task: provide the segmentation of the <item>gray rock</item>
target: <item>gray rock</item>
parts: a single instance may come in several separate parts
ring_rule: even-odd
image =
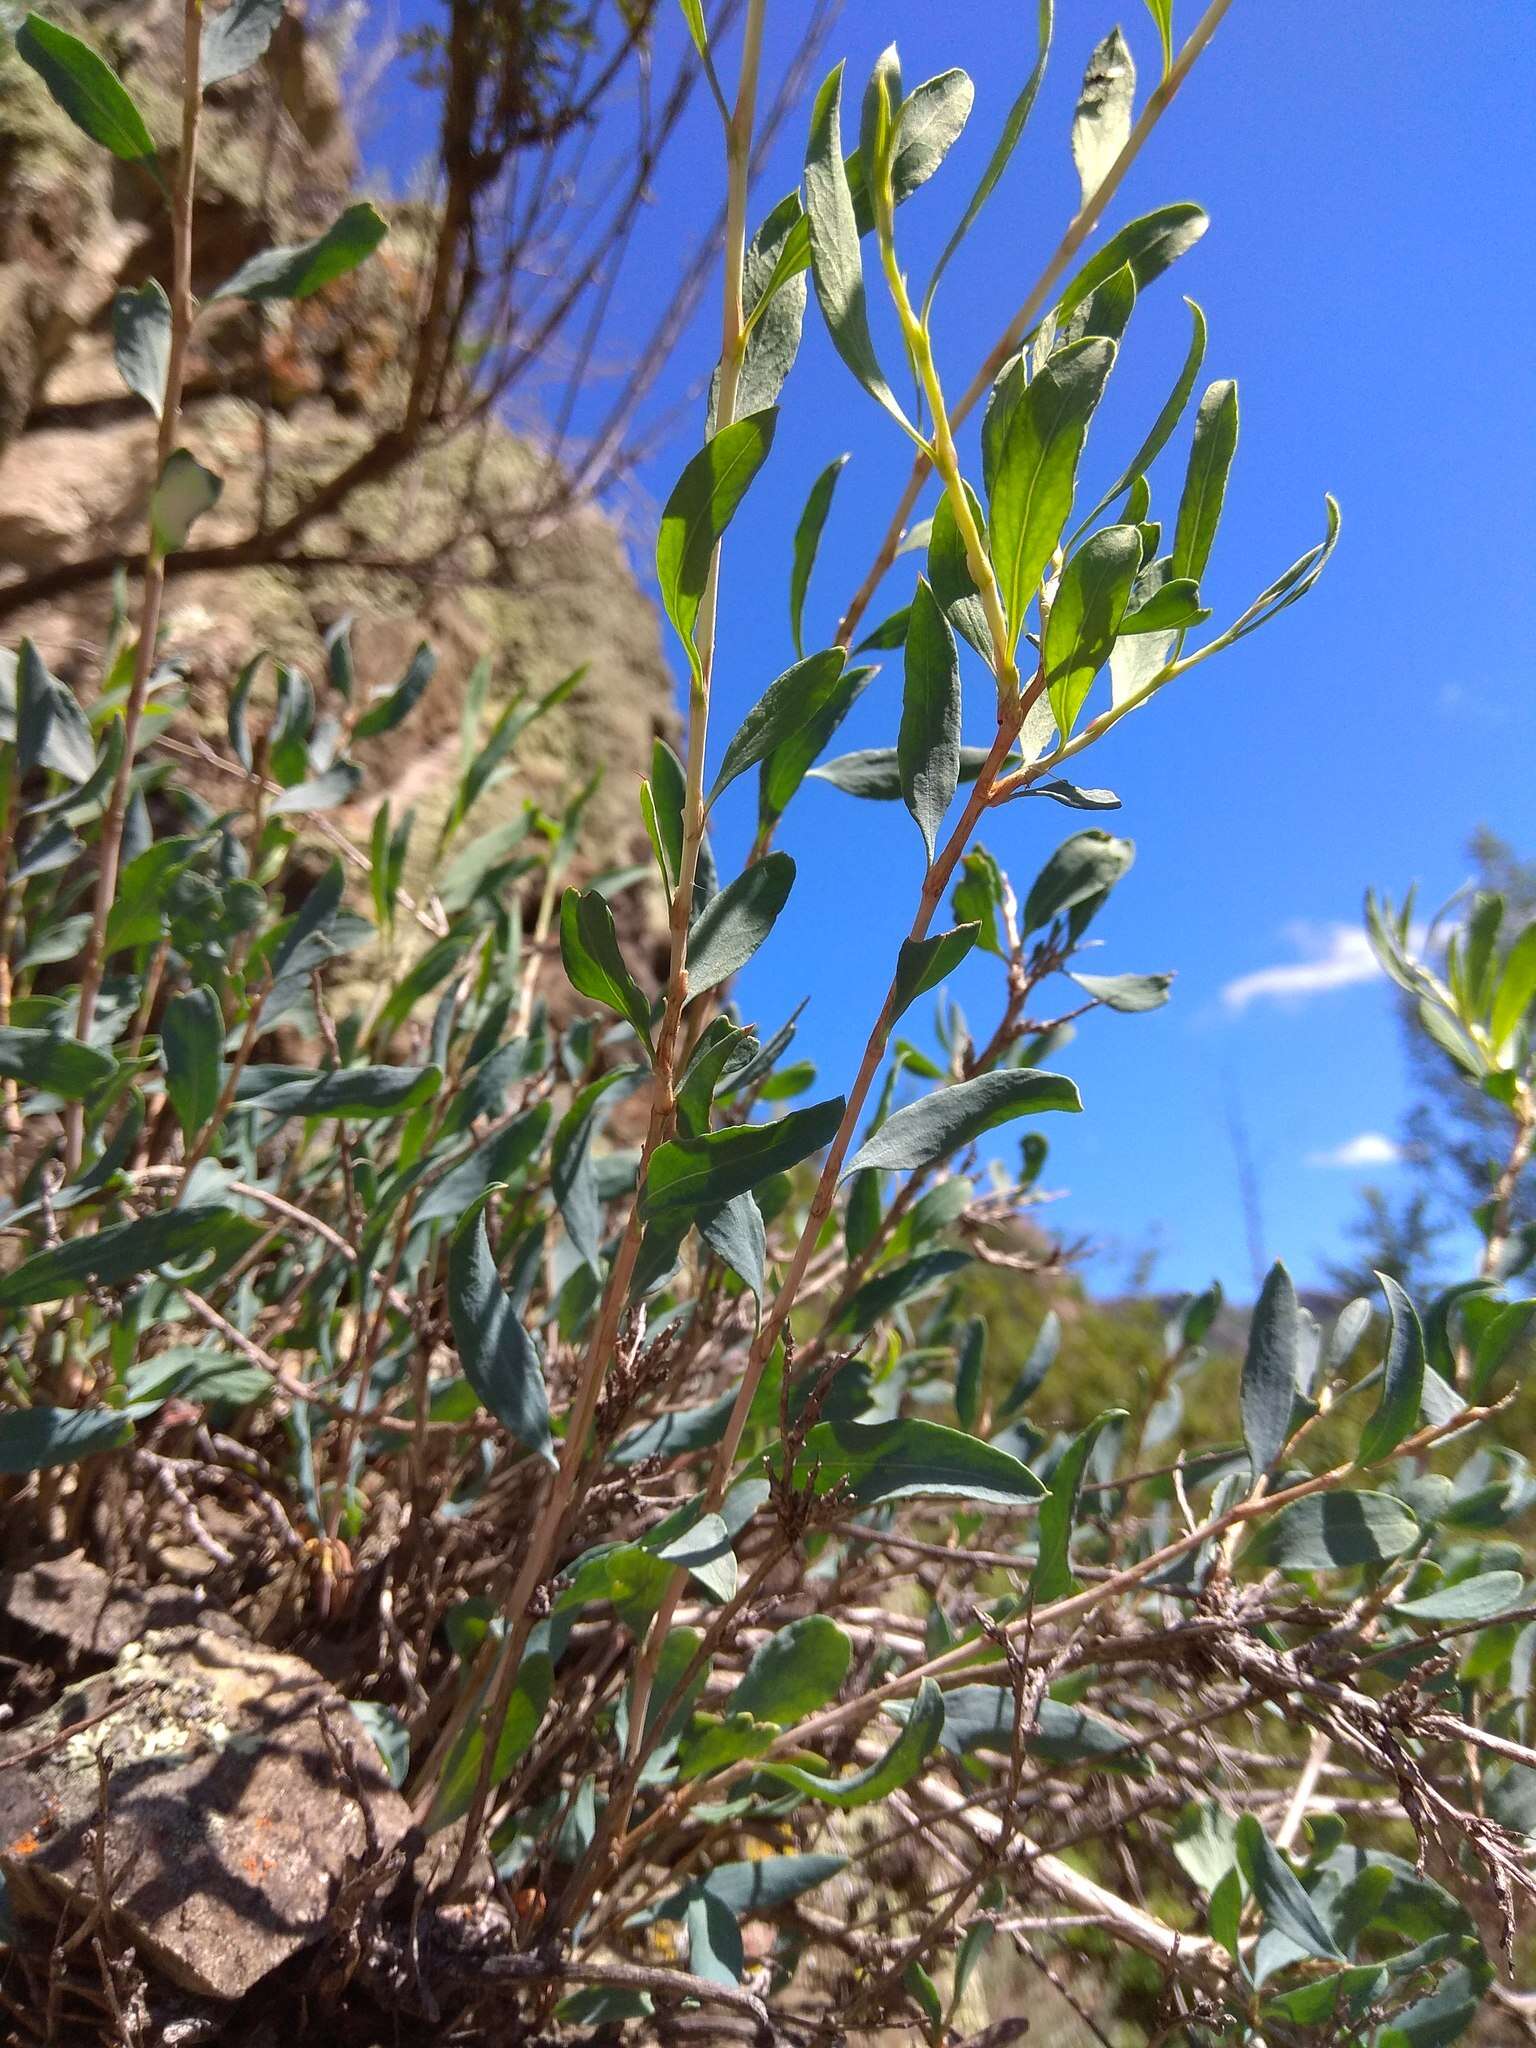
[[[351,1750],[382,1854],[404,1834],[410,1817],[365,1732],[312,1667],[299,1659],[199,1625],[154,1631],[126,1647],[111,1670],[71,1686],[48,1712],[0,1736],[0,1868],[17,1922],[55,1922],[63,1905],[88,1908],[95,1890],[90,1835],[100,1820],[98,1754],[110,1759],[107,1866],[127,1866],[113,1900],[118,1925],[144,1961],[185,1991],[234,2000],[321,1934],[343,1874],[365,1850],[366,1830],[357,1801],[333,1764],[319,1724],[323,1704],[336,1709],[332,1730]]]

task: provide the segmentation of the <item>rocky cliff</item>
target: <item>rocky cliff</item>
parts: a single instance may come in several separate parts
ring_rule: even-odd
[[[164,650],[186,666],[192,718],[221,731],[226,689],[237,667],[259,646],[317,674],[323,633],[345,612],[356,615],[353,640],[361,686],[394,682],[423,636],[438,648],[438,680],[407,728],[360,751],[371,781],[431,821],[457,764],[463,683],[481,654],[494,664],[487,719],[513,691],[541,691],[582,662],[588,673],[568,703],[531,733],[516,776],[491,793],[476,822],[489,827],[531,795],[548,802],[601,767],[605,776],[587,815],[593,857],[620,862],[639,854],[634,788],[656,735],[674,730],[673,692],[652,607],[632,577],[619,536],[599,512],[581,509],[527,545],[505,546],[542,459],[537,449],[497,426],[436,442],[306,531],[304,567],[266,564],[177,575],[168,592]],[[111,588],[102,576],[59,590],[57,571],[113,552],[132,562],[141,544],[153,422],[113,369],[109,323],[114,292],[169,271],[165,212],[151,187],[81,138],[0,36],[0,640],[32,633],[56,667],[90,696],[110,614]],[[196,530],[203,546],[258,536],[369,442],[400,396],[419,266],[431,223],[421,206],[383,203],[392,231],[379,257],[307,302],[258,308],[237,303],[200,321],[189,375],[185,442],[226,480],[222,501]],[[206,289],[261,247],[318,233],[356,191],[359,156],[326,32],[292,6],[261,68],[210,90],[199,167],[194,287]],[[46,10],[102,50],[130,86],[165,154],[175,154],[180,0],[81,0]]]

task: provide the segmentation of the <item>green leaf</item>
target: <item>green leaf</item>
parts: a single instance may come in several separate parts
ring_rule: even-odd
[[[761,1301],[765,1291],[766,1229],[762,1213],[752,1195],[748,1193],[740,1195],[699,1218],[699,1231],[708,1248],[738,1275],[749,1290]]]
[[[702,58],[708,54],[708,40],[701,0],[679,0],[688,31],[698,53]]]
[[[742,303],[747,322],[745,351],[737,385],[735,411],[738,416],[759,412],[777,401],[800,349],[808,294],[803,263],[789,264],[789,252],[806,237],[798,195],[792,193],[773,208],[747,246],[743,263]],[[708,412],[708,431],[714,432],[718,392],[718,368],[712,380]]]
[[[172,554],[185,546],[192,524],[216,505],[223,491],[222,479],[203,466],[187,449],[177,448],[168,458],[152,496],[150,514],[154,544],[161,554]]]
[[[1134,860],[1134,843],[1091,827],[1063,842],[1040,872],[1027,895],[1023,909],[1022,930],[1025,937],[1045,927],[1067,911],[1080,910],[1100,898],[1121,879]]]
[[[1305,1890],[1280,1852],[1272,1845],[1256,1817],[1247,1813],[1237,1821],[1236,1848],[1238,1864],[1267,1926],[1286,1936],[1308,1956],[1346,1962]]]
[[[849,457],[845,454],[836,458],[822,470],[811,487],[795,530],[789,593],[791,633],[797,660],[804,657],[803,634],[803,613],[811,575],[837,483]]]
[[[846,668],[825,707],[802,730],[779,743],[761,765],[759,787],[759,814],[764,824],[777,820],[851,708],[878,670],[870,665]]]
[[[771,1762],[763,1767],[764,1774],[789,1785],[824,1804],[846,1811],[882,1800],[915,1778],[939,1741],[945,1722],[944,1696],[933,1679],[924,1679],[902,1729],[882,1757],[860,1772],[843,1776],[827,1777],[795,1764]]]
[[[1484,1397],[1496,1372],[1536,1318],[1536,1299],[1501,1305],[1478,1332],[1468,1384],[1468,1398],[1476,1402]]]
[[[1139,293],[1202,237],[1210,223],[1203,209],[1191,202],[1176,202],[1132,222],[1118,232],[1085,263],[1063,293],[1057,309],[1058,321],[1064,321],[1074,309],[1123,265],[1129,262]]]
[[[362,785],[362,771],[350,762],[338,761],[318,776],[289,786],[273,797],[268,806],[269,815],[293,815],[318,813],[350,802]]]
[[[133,1415],[124,1411],[99,1408],[80,1410],[35,1406],[27,1409],[0,1411],[0,1476],[18,1476],[68,1464],[130,1444],[134,1438]]]
[[[0,1026],[0,1078],[17,1082],[24,1088],[49,1092],[67,1100],[87,1100],[114,1078],[118,1067],[113,1056],[91,1045],[40,1028]]]
[[[205,985],[176,995],[167,1005],[161,1028],[161,1043],[168,1093],[189,1146],[215,1113],[223,1082],[224,1021],[215,990]]]
[[[1398,1282],[1382,1272],[1376,1276],[1388,1303],[1390,1325],[1381,1396],[1376,1410],[1363,1429],[1356,1457],[1361,1464],[1375,1463],[1391,1455],[1417,1425],[1424,1388],[1426,1363],[1424,1334],[1415,1308]]]
[[[490,1249],[482,1204],[477,1204],[453,1234],[448,1262],[448,1305],[461,1367],[482,1405],[529,1450],[554,1465],[547,1393],[539,1349],[523,1326],[503,1288]]]
[[[1057,1110],[1076,1112],[1082,1107],[1076,1085],[1064,1077],[1025,1068],[995,1071],[941,1089],[894,1113],[859,1149],[845,1167],[845,1175],[877,1167],[905,1171],[927,1167],[970,1144],[987,1131],[1022,1116]]]
[[[652,1158],[642,1197],[646,1219],[666,1228],[683,1228],[702,1212],[715,1209],[740,1194],[747,1193],[777,1173],[788,1171],[832,1142],[841,1123],[845,1102],[840,1097],[789,1113],[777,1122],[742,1126],[670,1141],[658,1147]]]
[[[204,14],[199,80],[204,90],[254,66],[266,52],[283,14],[284,0],[231,0],[231,4],[215,15]]]
[[[79,786],[87,784],[97,761],[89,724],[69,688],[48,670],[32,640],[23,638],[16,661],[17,694],[16,741],[18,764],[24,774],[41,767],[53,771]]]
[[[1033,70],[1010,109],[998,141],[960,223],[943,250],[931,278],[924,300],[925,317],[945,269],[965,238],[1003,174],[1031,114],[1046,68],[1052,36],[1053,0],[1038,0],[1038,53]]]
[[[1241,1405],[1243,1432],[1255,1478],[1268,1474],[1279,1457],[1290,1434],[1300,1354],[1301,1325],[1295,1288],[1284,1264],[1277,1262],[1267,1275],[1252,1316],[1241,1380]]]
[[[1254,1549],[1262,1560],[1286,1570],[1329,1570],[1383,1562],[1403,1554],[1419,1539],[1419,1523],[1406,1506],[1389,1494],[1369,1492],[1329,1492],[1297,1500],[1281,1510],[1263,1529]]]
[[[378,209],[367,201],[349,207],[321,236],[304,243],[273,248],[251,258],[210,294],[210,301],[235,296],[249,301],[304,300],[355,269],[377,249],[388,233],[388,226]]]
[[[707,1981],[735,1985],[741,1981],[745,1973],[745,1954],[742,1936],[736,1918],[706,1887],[689,1900],[684,1917],[687,1936],[689,1968],[693,1974]]]
[[[1095,678],[1107,660],[1119,632],[1141,560],[1141,537],[1136,525],[1118,525],[1097,532],[1068,560],[1049,610],[1044,641],[1044,662],[1049,699],[1062,739],[1069,738]]]
[[[1146,438],[1118,478],[1087,516],[1084,525],[1088,525],[1139,478],[1143,477],[1172,435],[1186,407],[1204,358],[1207,342],[1207,325],[1201,306],[1186,298],[1192,318],[1191,340],[1177,380]]]
[[[64,1300],[90,1286],[122,1287],[165,1264],[184,1266],[212,1254],[231,1257],[246,1249],[259,1234],[259,1227],[222,1204],[202,1203],[156,1212],[131,1222],[110,1226],[33,1255],[0,1277],[0,1307],[25,1306]]]
[[[592,1142],[604,1114],[603,1099],[612,1088],[627,1083],[636,1069],[614,1068],[586,1085],[576,1095],[558,1124],[551,1149],[550,1184],[571,1244],[588,1266],[596,1270],[602,1235],[602,1209],[591,1152]]]
[[[858,1289],[833,1326],[851,1332],[863,1332],[904,1302],[926,1292],[972,1263],[970,1253],[955,1249],[929,1251],[901,1264],[884,1266]],[[965,1189],[966,1182],[946,1183]]]
[[[984,1317],[976,1316],[967,1320],[958,1349],[954,1398],[956,1413],[962,1428],[973,1432],[981,1415],[987,1335],[987,1325]],[[878,1186],[878,1180],[871,1179],[858,1184]]]
[[[963,537],[947,492],[940,500],[931,524],[928,543],[928,576],[934,594],[947,620],[991,666],[994,658],[986,612],[973,577]],[[985,515],[969,484],[963,486],[978,533],[985,534]],[[910,632],[911,609],[906,615]]]
[[[919,578],[911,609],[905,649],[904,688],[897,754],[903,801],[918,824],[931,866],[942,821],[959,784],[961,692],[958,658],[954,636],[926,578]]]
[[[778,414],[771,408],[740,419],[720,430],[686,465],[663,510],[656,547],[657,574],[664,606],[698,674],[699,660],[694,633],[714,550],[772,446]]]
[[[171,347],[171,310],[166,294],[157,281],[150,279],[137,291],[121,290],[114,296],[112,316],[115,363],[128,388],[146,401],[157,419],[162,416]]]
[[[825,1616],[812,1614],[779,1630],[757,1649],[743,1677],[729,1697],[727,1712],[785,1728],[794,1727],[836,1697],[847,1674],[853,1647],[844,1632]]]
[[[717,1865],[704,1876],[664,1898],[654,1910],[654,1918],[673,1921],[683,1917],[689,1895],[706,1888],[738,1918],[763,1917],[842,1872],[847,1866],[847,1858],[822,1854],[768,1855]],[[650,1916],[644,1914],[629,1924],[637,1924]]]
[[[971,951],[981,930],[980,922],[971,922],[918,941],[904,940],[900,946],[895,982],[892,1023],[920,996],[940,984]]]
[[[783,852],[773,852],[756,862],[708,902],[690,930],[687,960],[689,1000],[729,980],[756,952],[768,936],[789,895],[796,873],[794,861]]]
[[[815,290],[835,348],[863,387],[909,432],[907,420],[882,373],[869,329],[858,225],[842,151],[840,106],[843,67],[840,63],[822,84],[814,105],[804,170],[804,189]]]
[[[617,939],[612,911],[606,898],[594,889],[583,892],[568,887],[562,898],[560,917],[560,943],[562,962],[571,985],[580,993],[600,1003],[628,1021],[648,1051],[652,1050],[649,1004],[628,969]]]
[[[1222,513],[1226,487],[1238,437],[1238,404],[1236,383],[1222,379],[1208,386],[1197,412],[1192,446],[1177,518],[1172,567],[1174,577],[1198,581],[1205,571]]]
[[[1083,1476],[1098,1437],[1107,1424],[1125,1419],[1124,1410],[1111,1410],[1097,1417],[1072,1440],[1052,1473],[1049,1493],[1041,1504],[1038,1517],[1038,1556],[1031,1584],[1031,1598],[1038,1606],[1069,1595],[1077,1589],[1070,1565],[1070,1544]]]
[[[1165,77],[1172,64],[1174,52],[1173,15],[1173,0],[1146,0],[1147,7],[1158,29],[1162,53],[1163,69]]]
[[[897,748],[861,749],[809,770],[812,778],[826,781],[846,793],[870,800],[894,801],[902,796],[902,780]],[[959,752],[959,779],[963,782],[975,781],[991,750],[978,747],[960,747]],[[1011,765],[1018,766],[1016,756]]]
[[[241,1107],[284,1117],[328,1116],[367,1119],[401,1115],[434,1099],[442,1085],[442,1069],[435,1067],[377,1065],[332,1069],[317,1073],[303,1069],[245,1069],[236,1097]]]
[[[1149,1761],[1136,1750],[1136,1733],[1115,1721],[1046,1695],[1037,1705],[1035,1726],[1025,1733],[1025,1750],[1030,1754],[1056,1763],[1092,1763],[1101,1768],[1146,1775]],[[1007,1757],[1012,1753],[1018,1704],[1011,1686],[977,1683],[954,1688],[945,1694],[945,1726],[941,1740],[946,1752],[960,1757],[979,1750]],[[893,1714],[905,1711],[901,1706],[891,1707]]]
[[[1101,976],[1073,973],[1067,977],[1107,1008],[1120,1013],[1139,1014],[1161,1007],[1167,1003],[1173,977],[1171,973]]]
[[[398,684],[364,711],[353,729],[353,738],[357,741],[372,739],[392,730],[401,724],[414,708],[431,682],[437,666],[437,654],[428,643],[422,642],[417,648],[404,675]]]
[[[847,660],[843,649],[834,647],[806,658],[778,677],[750,710],[726,750],[711,790],[711,801],[742,774],[817,719],[837,697]]]
[[[855,1506],[914,1497],[953,1497],[985,1505],[1008,1506],[1040,1500],[1046,1490],[1029,1468],[1006,1452],[960,1431],[917,1418],[882,1422],[829,1421],[818,1423],[807,1433],[804,1454],[806,1476],[814,1469],[817,1493],[822,1495],[846,1480]]]
[[[1449,1584],[1417,1598],[1396,1602],[1389,1611],[1392,1615],[1429,1623],[1445,1624],[1472,1621],[1489,1621],[1524,1603],[1525,1581],[1520,1571],[1492,1570]]]
[[[1115,343],[1097,337],[1085,339],[1055,354],[1016,400],[999,445],[990,506],[990,541],[1009,624],[1011,654],[1022,632],[1025,614],[1062,535],[1072,505],[1077,471],[1089,424],[1116,356]]]
[[[1075,111],[1071,137],[1073,159],[1080,177],[1082,206],[1086,208],[1128,141],[1131,132],[1136,75],[1135,65],[1122,32],[1117,25],[1090,54]]]
[[[1536,999],[1536,921],[1532,921],[1514,940],[1503,962],[1489,1012],[1489,1035],[1496,1053],[1501,1053]]]
[[[110,66],[84,42],[35,13],[29,13],[15,36],[17,53],[36,71],[59,106],[85,134],[124,161],[142,164],[163,182],[152,138],[135,102]]]

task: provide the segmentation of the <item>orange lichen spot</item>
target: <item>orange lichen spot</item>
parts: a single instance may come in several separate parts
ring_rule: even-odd
[[[28,1856],[36,1852],[43,1845],[37,1834],[31,1830],[27,1830],[6,1846],[6,1855]]]

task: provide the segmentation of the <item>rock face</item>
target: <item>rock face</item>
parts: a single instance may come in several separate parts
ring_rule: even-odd
[[[422,637],[439,651],[435,684],[405,729],[359,749],[370,793],[417,805],[423,844],[457,772],[465,679],[482,655],[493,663],[486,721],[515,693],[539,694],[583,662],[588,672],[571,698],[527,736],[511,777],[486,795],[474,823],[485,830],[516,813],[527,796],[550,807],[601,769],[604,778],[585,815],[593,865],[646,857],[633,790],[656,736],[674,732],[673,690],[651,604],[636,585],[615,528],[589,508],[512,552],[499,543],[544,461],[535,447],[493,424],[489,432],[440,441],[306,531],[303,548],[322,565],[177,576],[168,589],[164,649],[186,667],[190,718],[210,734],[222,733],[227,692],[238,667],[259,647],[320,677],[324,631],[350,612],[360,691],[396,682]],[[114,292],[169,273],[164,206],[134,173],[80,137],[0,35],[0,641],[31,633],[55,667],[89,696],[96,686],[112,601],[105,579],[19,605],[17,587],[62,565],[141,548],[153,419],[125,390],[112,363],[109,316]],[[230,301],[200,319],[190,362],[184,441],[226,481],[221,504],[196,528],[197,543],[219,545],[274,525],[396,417],[428,221],[420,206],[398,205],[380,255],[307,302],[258,308]],[[328,43],[293,4],[262,67],[209,92],[199,162],[194,287],[205,291],[260,248],[318,233],[352,197],[357,155]],[[48,13],[102,50],[131,87],[161,148],[175,154],[181,0],[75,0]],[[430,562],[427,576],[380,565]],[[366,833],[364,815],[341,822]]]
[[[55,1925],[64,1909],[90,1910],[95,1900],[96,1859],[91,1838],[106,1811],[105,1866],[121,1874],[112,1898],[113,1917],[142,1960],[184,1991],[219,1999],[237,1999],[290,1956],[320,1938],[347,1866],[362,1858],[369,1839],[358,1796],[370,1811],[376,1853],[387,1854],[407,1829],[409,1815],[361,1726],[309,1665],[233,1634],[185,1626],[151,1631],[123,1648],[111,1670],[71,1686],[49,1711],[0,1737],[0,1869],[16,1921]],[[321,1729],[321,1713],[352,1755],[353,1783],[338,1767]],[[104,1791],[98,1757],[110,1766]]]

